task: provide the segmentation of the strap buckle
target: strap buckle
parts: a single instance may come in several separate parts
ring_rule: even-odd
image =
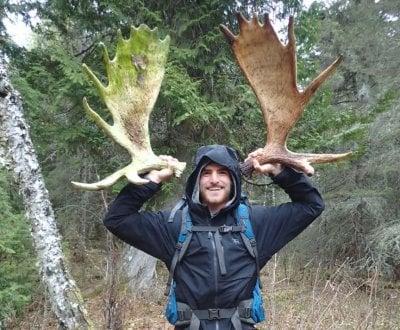
[[[243,308],[242,312],[243,312],[242,316],[239,310],[239,316],[246,318],[251,318],[251,308]]]
[[[208,309],[209,319],[209,320],[213,320],[221,318],[220,317],[220,310],[218,309]]]
[[[220,226],[218,229],[220,233],[226,233],[232,231],[233,227],[232,226],[228,226],[224,224],[225,225]]]

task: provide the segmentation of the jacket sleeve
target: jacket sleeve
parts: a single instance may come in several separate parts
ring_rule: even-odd
[[[253,223],[259,253],[260,265],[264,266],[267,261],[277,252],[289,242],[297,236],[319,216],[323,211],[325,206],[322,197],[318,191],[311,183],[305,175],[290,168],[286,168],[278,175],[273,178],[274,183],[278,184],[289,195],[291,202],[282,204],[274,207],[258,206],[256,205],[252,207],[252,225]]]
[[[141,211],[142,205],[160,190],[160,185],[150,181],[147,185],[137,185],[129,184],[123,188],[111,205],[104,219],[104,224],[108,230],[120,239],[129,244],[156,258],[168,263],[172,256],[175,250],[175,245],[179,229],[176,223],[168,223],[167,219],[169,212],[157,212]]]

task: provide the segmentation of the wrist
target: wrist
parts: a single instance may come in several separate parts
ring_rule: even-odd
[[[157,184],[161,184],[162,182],[158,175],[154,173],[153,173],[150,172],[145,175],[144,174],[144,179],[146,179],[152,182]]]

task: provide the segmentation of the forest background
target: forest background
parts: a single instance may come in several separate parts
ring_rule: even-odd
[[[275,257],[263,272],[268,320],[259,327],[282,329],[308,328],[367,328],[396,329],[399,323],[400,235],[399,173],[400,147],[399,58],[400,32],[399,27],[400,3],[395,0],[367,0],[315,2],[306,8],[301,1],[189,1],[185,0],[131,1],[9,1],[1,0],[0,18],[17,12],[34,31],[34,39],[29,49],[18,46],[9,38],[1,20],[0,27],[1,52],[7,56],[13,85],[21,94],[26,118],[55,213],[69,267],[99,328],[163,329],[168,327],[161,315],[165,302],[161,292],[166,271],[158,264],[144,288],[132,287],[122,266],[125,247],[107,234],[102,224],[102,216],[124,182],[100,193],[76,191],[69,181],[93,182],[128,162],[128,155],[108,139],[83,112],[82,101],[84,95],[98,112],[105,108],[81,67],[84,62],[104,81],[105,73],[99,42],[104,42],[112,58],[118,30],[128,39],[130,27],[142,24],[158,28],[162,37],[170,34],[171,44],[164,81],[150,121],[151,139],[156,154],[171,154],[190,165],[194,151],[202,144],[221,143],[235,147],[242,158],[265,143],[265,129],[257,101],[238,69],[228,45],[218,27],[222,23],[238,33],[235,12],[240,9],[248,18],[252,12],[269,13],[285,41],[288,15],[294,15],[298,54],[298,86],[305,86],[340,54],[344,54],[344,62],[333,76],[316,94],[289,138],[289,148],[294,151],[323,153],[353,151],[353,159],[342,163],[316,166],[317,174],[312,178],[326,201],[326,210],[319,220]],[[0,328],[56,328],[36,267],[35,256],[21,198],[10,174],[0,169]],[[255,184],[244,182],[244,190],[254,203],[277,204],[285,201],[285,195],[262,178],[254,177]],[[156,209],[173,205],[180,198],[187,172],[182,177],[164,186],[161,194],[145,207]],[[32,12],[40,19],[32,22]]]

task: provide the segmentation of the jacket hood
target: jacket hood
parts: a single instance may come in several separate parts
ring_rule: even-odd
[[[198,149],[194,159],[194,165],[193,170],[187,181],[185,193],[186,197],[190,204],[196,204],[200,205],[198,200],[193,198],[194,192],[199,191],[199,175],[204,166],[210,162],[219,164],[227,168],[230,172],[233,185],[233,196],[231,197],[230,204],[236,206],[239,201],[241,194],[241,180],[238,157],[235,150],[224,145],[207,145],[201,147]]]

